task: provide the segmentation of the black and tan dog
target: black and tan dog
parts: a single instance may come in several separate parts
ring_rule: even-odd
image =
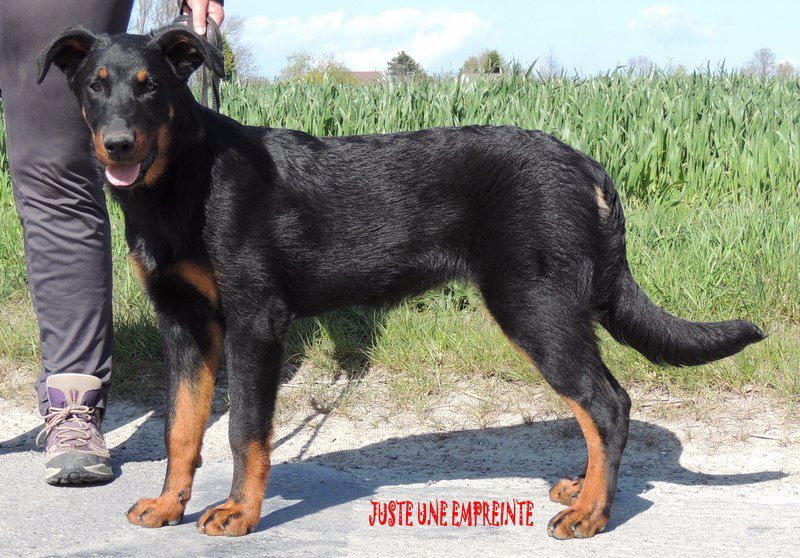
[[[69,29],[41,54],[39,82],[53,63],[65,73],[92,133],[98,171],[123,209],[132,262],[155,305],[171,372],[169,410],[165,438],[169,455],[162,495],[137,502],[126,515],[130,522],[151,528],[181,522],[198,463],[219,359],[224,346],[230,386],[230,440],[235,464],[230,499],[201,516],[197,529],[211,535],[244,535],[257,525],[270,468],[270,439],[284,338],[291,320],[351,305],[389,303],[458,278],[478,285],[488,308],[511,342],[531,360],[572,409],[585,435],[589,457],[582,475],[556,483],[549,497],[568,506],[551,520],[547,531],[556,538],[590,537],[606,527],[616,487],[618,469],[628,434],[630,399],[601,360],[594,329],[596,322],[654,362],[692,366],[728,356],[763,338],[762,332],[750,322],[695,323],[678,319],[653,304],[633,279],[627,263],[623,212],[612,181],[596,161],[543,133],[510,127],[461,127],[372,136],[317,138],[298,131],[245,126],[197,105],[185,82],[204,61],[218,71],[222,56],[185,28],[172,26],[148,35],[97,36],[84,29]]]

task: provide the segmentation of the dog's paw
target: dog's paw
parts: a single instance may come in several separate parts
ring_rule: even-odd
[[[184,506],[180,499],[176,496],[163,495],[157,498],[145,498],[141,499],[136,503],[126,512],[126,516],[129,522],[135,525],[151,528],[161,527],[167,525],[175,525],[179,524],[183,516],[184,510]]]
[[[584,478],[580,477],[576,479],[561,479],[550,489],[549,497],[551,501],[561,503],[562,505],[571,506],[576,502],[584,483]]]
[[[589,508],[581,506],[574,506],[560,512],[549,521],[547,531],[549,536],[553,537],[560,540],[574,538],[586,538],[591,537],[605,529],[609,518],[601,512],[595,511],[596,505]]]
[[[200,533],[215,536],[223,535],[230,536],[242,536],[250,533],[255,527],[260,517],[260,510],[253,510],[230,499],[221,505],[208,509],[198,521],[197,528]]]

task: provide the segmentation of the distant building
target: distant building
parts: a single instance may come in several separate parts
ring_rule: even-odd
[[[387,79],[383,72],[377,71],[351,71],[350,75],[362,85],[368,85],[383,82]]]

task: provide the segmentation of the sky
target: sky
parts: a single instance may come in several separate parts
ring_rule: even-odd
[[[506,59],[516,59],[526,66],[552,52],[564,69],[584,75],[605,71],[627,63],[630,58],[644,55],[660,66],[684,64],[689,70],[724,61],[727,68],[742,67],[757,48],[772,48],[778,61],[788,60],[800,68],[800,1],[718,1],[662,3],[612,0],[580,1],[443,0],[411,1],[298,0],[290,2],[259,0],[226,0],[226,13],[245,17],[244,41],[252,48],[260,74],[271,78],[279,73],[288,55],[302,50],[318,56],[331,56],[357,71],[384,70],[389,59],[404,49],[430,72],[457,71],[467,57],[486,49],[498,49]]]

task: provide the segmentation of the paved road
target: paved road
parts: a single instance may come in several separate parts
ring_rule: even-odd
[[[2,555],[127,556],[431,556],[594,556],[608,554],[619,556],[661,555],[666,556],[787,556],[798,549],[796,528],[800,519],[800,488],[788,489],[781,480],[715,486],[653,482],[639,495],[634,481],[623,479],[609,532],[589,540],[557,542],[545,536],[545,523],[560,507],[542,499],[549,487],[544,480],[533,477],[474,478],[474,473],[459,479],[422,483],[404,479],[405,472],[390,469],[344,471],[310,462],[283,463],[275,465],[262,520],[254,534],[240,539],[209,538],[196,533],[194,523],[203,509],[226,496],[233,467],[226,461],[205,464],[198,473],[194,495],[182,525],[149,531],[129,525],[122,514],[138,496],[158,494],[164,470],[164,462],[132,462],[119,465],[117,480],[105,486],[76,489],[48,487],[41,482],[41,455],[28,451],[14,451],[0,456],[0,543]],[[370,500],[400,499],[424,502],[437,498],[446,500],[505,499],[511,497],[535,500],[534,527],[369,527]]]
[[[42,455],[31,448],[42,419],[0,399],[0,556],[306,556],[599,556],[800,556],[796,530],[800,524],[800,444],[744,437],[723,439],[710,423],[657,424],[648,420],[633,420],[612,519],[607,532],[588,540],[556,541],[546,536],[546,522],[562,507],[546,500],[550,484],[564,473],[581,469],[586,450],[573,418],[434,432],[377,423],[310,417],[285,423],[276,434],[273,473],[256,533],[240,539],[211,538],[197,533],[194,524],[205,508],[226,498],[232,473],[227,440],[227,415],[215,415],[206,437],[204,459],[183,524],[151,531],[128,524],[123,514],[138,497],[158,495],[164,474],[163,421],[151,412],[117,402],[105,421],[117,477],[105,486],[74,488],[49,487],[42,481]],[[370,527],[371,501],[506,500],[533,500],[533,527]],[[752,427],[756,419],[751,412],[747,421]]]

